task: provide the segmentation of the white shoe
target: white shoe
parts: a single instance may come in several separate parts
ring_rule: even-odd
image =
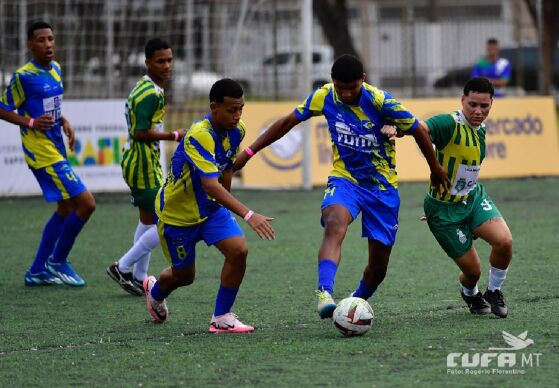
[[[158,301],[152,298],[151,294],[151,290],[156,282],[155,276],[149,276],[143,280],[143,284],[144,292],[145,290],[146,302],[148,311],[155,321],[162,323],[167,319],[168,313],[168,309],[166,304],[166,300]]]
[[[233,313],[230,312],[219,316],[213,316],[210,323],[209,332],[214,333],[248,333],[254,331],[254,327],[245,324],[238,320],[237,316]]]

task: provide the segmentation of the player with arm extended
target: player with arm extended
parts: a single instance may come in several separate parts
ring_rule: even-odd
[[[439,244],[449,257],[453,259],[461,271],[459,278],[461,286],[461,295],[473,314],[486,314],[491,312],[500,317],[507,317],[508,311],[501,290],[512,256],[512,235],[504,219],[492,200],[478,181],[481,165],[485,156],[485,143],[486,129],[483,123],[491,109],[494,89],[489,80],[482,77],[469,79],[464,88],[464,93],[461,99],[462,109],[446,114],[434,116],[426,121],[430,137],[436,148],[437,157],[448,171],[451,182],[451,189],[446,194],[431,185],[424,201],[425,216],[429,227]],[[482,270],[479,256],[472,241],[476,236],[491,244],[489,279],[487,290],[482,296],[477,285]]]
[[[145,61],[147,72],[137,83],[128,97],[126,104],[126,118],[129,132],[121,163],[123,176],[131,191],[132,204],[139,208],[139,221],[135,232],[133,245],[122,257],[107,268],[107,274],[129,293],[140,296],[144,294],[142,282],[147,275],[152,250],[160,244],[155,223],[155,196],[163,182],[163,172],[160,163],[160,140],[179,141],[184,136],[185,130],[170,132],[163,132],[165,109],[164,83],[170,79],[173,62],[173,53],[169,45],[161,39],[156,38],[148,41],[145,47]]]
[[[2,95],[0,102],[0,118],[14,124],[19,125],[25,159],[41,188],[46,202],[57,202],[56,211],[45,225],[39,247],[35,259],[25,275],[25,286],[56,284],[64,284],[72,286],[82,286],[86,283],[75,271],[68,260],[68,256],[78,235],[96,207],[95,199],[72,169],[68,161],[62,131],[67,136],[70,150],[73,150],[75,140],[73,130],[68,120],[62,116],[62,107],[63,85],[60,65],[54,60],[55,40],[52,27],[44,21],[38,21],[29,26],[27,33],[27,46],[34,58],[15,72],[6,91]]]
[[[214,312],[209,328],[210,332],[232,332],[237,333],[252,332],[254,328],[239,321],[231,309],[244,276],[248,251],[246,240],[232,213],[242,217],[260,238],[272,240],[276,237],[269,223],[272,219],[254,212],[230,194],[233,164],[245,132],[245,124],[240,120],[244,104],[243,90],[237,82],[230,79],[220,79],[210,89],[210,113],[192,125],[173,156],[168,177],[157,195],[155,207],[159,218],[157,226],[164,254],[172,266],[161,272],[157,281],[153,275],[143,280],[148,311],[156,321],[163,322],[167,319],[168,311],[165,298],[176,288],[192,284],[195,277],[195,246],[201,239],[208,245],[214,245],[226,257],[221,274],[221,283],[217,294]],[[221,175],[222,185],[218,180]]]
[[[385,277],[392,247],[394,243],[398,227],[399,198],[395,168],[395,144],[382,132],[385,124],[393,124],[406,133],[412,134],[426,158],[431,170],[431,178],[435,187],[447,187],[448,179],[444,170],[436,159],[426,131],[416,118],[388,93],[364,82],[363,65],[358,58],[350,55],[343,55],[334,62],[331,72],[332,82],[312,92],[306,100],[290,114],[278,120],[249,147],[239,154],[233,170],[241,169],[252,155],[282,137],[297,124],[314,116],[325,115],[331,137],[334,159],[323,201],[321,222],[324,227],[323,239],[318,254],[318,312],[321,318],[331,318],[336,305],[332,296],[336,272],[341,259],[341,248],[348,226],[362,212],[362,236],[368,239],[368,263],[364,270],[361,283],[352,295],[365,299],[371,297]]]

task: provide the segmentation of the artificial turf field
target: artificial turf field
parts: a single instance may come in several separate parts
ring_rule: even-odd
[[[322,231],[319,222],[322,191],[235,191],[236,195],[256,211],[275,217],[276,242],[262,241],[242,222],[249,244],[249,264],[234,310],[242,320],[257,327],[255,333],[242,335],[217,335],[207,333],[218,285],[222,259],[216,248],[198,244],[197,279],[192,286],[177,290],[168,298],[170,316],[164,325],[152,323],[143,298],[127,295],[105,274],[105,268],[129,247],[137,221],[137,212],[128,203],[127,195],[97,195],[97,210],[77,240],[70,260],[88,283],[82,290],[61,286],[25,288],[22,280],[38,245],[42,227],[54,209],[39,198],[0,199],[0,241],[3,273],[0,282],[2,305],[0,316],[0,386],[269,386],[490,386],[556,386],[559,379],[559,271],[556,261],[559,244],[558,178],[536,179],[486,181],[485,187],[507,220],[514,237],[514,258],[503,290],[509,305],[509,318],[471,316],[458,293],[457,268],[437,246],[426,225],[420,221],[425,184],[401,183],[400,229],[386,279],[370,301],[376,314],[373,328],[364,337],[343,338],[328,320],[321,321],[315,311],[316,257]],[[446,364],[448,353],[487,353],[489,347],[506,347],[501,330],[517,335],[527,330],[534,344],[518,353],[518,364],[513,369],[524,370],[524,374],[502,375],[494,359],[488,368],[467,368],[482,375],[450,374]],[[346,297],[357,286],[366,258],[366,240],[360,238],[360,219],[350,227],[342,252],[342,264],[337,275],[335,298]],[[483,273],[479,289],[486,289],[488,245],[479,240],[475,244],[482,257]],[[153,253],[150,272],[157,273],[167,265],[159,248]],[[520,353],[536,353],[531,366],[520,367]]]

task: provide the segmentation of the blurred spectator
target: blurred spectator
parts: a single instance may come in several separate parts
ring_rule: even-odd
[[[504,58],[499,58],[499,44],[498,40],[494,38],[489,38],[486,43],[487,55],[479,60],[474,66],[471,73],[471,77],[486,77],[493,85],[495,90],[494,97],[503,97],[505,94],[504,89],[508,84],[511,79],[511,66],[509,61]]]

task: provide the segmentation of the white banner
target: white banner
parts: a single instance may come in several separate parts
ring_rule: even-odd
[[[123,179],[120,164],[122,153],[122,148],[126,141],[127,135],[127,127],[124,114],[125,100],[84,100],[82,101],[63,101],[63,114],[70,122],[75,132],[76,138],[75,152],[68,154],[68,158],[74,170],[91,192],[124,191],[129,191]],[[41,194],[40,188],[24,159],[19,131],[19,127],[0,120],[0,131],[2,138],[0,149],[0,196]]]

